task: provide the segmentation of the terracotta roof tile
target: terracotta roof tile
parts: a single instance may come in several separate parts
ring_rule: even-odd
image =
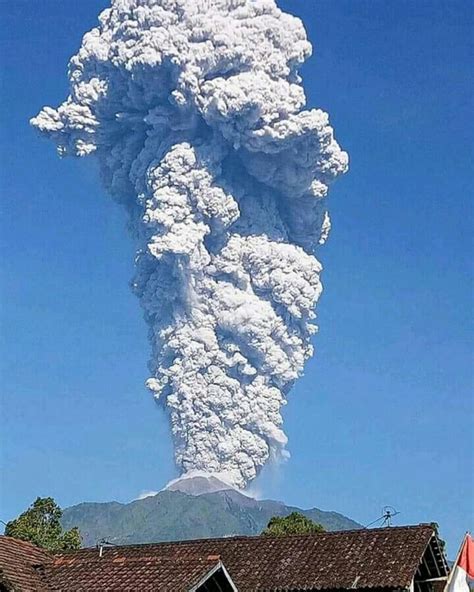
[[[0,536],[0,581],[7,589],[20,590],[23,592],[44,592],[48,589],[39,577],[35,567],[40,564],[45,564],[50,561],[50,557],[48,553],[30,543],[9,537],[4,536]]]
[[[98,550],[94,548],[56,555],[53,561],[46,561],[38,573],[51,592],[127,592],[138,589],[142,592],[160,591],[165,592],[188,590],[221,560],[240,592],[284,592],[311,590],[372,589],[381,588],[390,589],[407,588],[415,574],[425,551],[435,535],[432,527],[428,525],[334,532],[284,537],[237,537],[105,548],[101,558]],[[444,560],[440,554],[439,569],[443,574],[447,572]]]
[[[105,549],[102,557],[98,556],[98,551],[94,548],[94,553],[75,561],[65,561],[60,557],[41,570],[41,575],[48,584],[50,592],[99,592],[134,592],[138,590],[142,592],[186,592],[203,578],[215,567],[220,564],[219,560],[192,556],[180,558],[170,558],[147,554],[120,555],[110,549]]]

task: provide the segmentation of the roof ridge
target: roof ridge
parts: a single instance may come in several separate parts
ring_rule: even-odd
[[[214,537],[189,539],[174,541],[173,540],[148,543],[120,544],[112,547],[116,549],[133,548],[158,547],[168,545],[178,546],[218,541],[253,541],[261,539],[278,539],[283,537],[277,535],[240,535],[224,537]],[[433,526],[427,522],[414,525],[403,525],[386,527],[368,528],[360,527],[362,528],[333,531],[327,531],[315,533],[299,534],[291,534],[285,535],[285,538],[295,539],[300,538],[305,539],[305,538],[343,535],[347,535],[355,532],[360,533],[364,532],[371,533],[379,531],[383,531],[387,532],[405,530],[434,530]],[[78,552],[95,550],[96,546],[86,547],[77,551],[63,551],[57,552],[52,556],[62,555],[77,554]]]
[[[175,557],[155,555],[140,556],[133,556],[126,558],[127,564],[140,563],[159,563],[163,564],[196,563],[204,565],[214,565],[222,561],[220,556],[210,556],[205,554],[180,557]],[[65,566],[72,565],[76,568],[79,566],[90,565],[93,560],[90,556],[85,558],[74,559],[73,562],[65,560],[63,561],[59,558],[47,564],[44,563],[32,566],[35,568],[42,568],[46,567],[54,569],[59,566]],[[107,563],[107,561],[114,561],[123,558],[101,556],[97,553],[96,559],[98,563]]]

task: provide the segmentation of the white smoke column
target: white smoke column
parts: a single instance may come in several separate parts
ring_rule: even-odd
[[[268,459],[282,456],[287,439],[282,430],[281,406],[312,352],[310,337],[316,330],[313,310],[321,292],[320,264],[312,253],[326,239],[330,226],[325,204],[328,183],[347,169],[348,158],[335,141],[326,112],[304,109],[305,97],[297,70],[312,52],[300,20],[279,10],[273,0],[116,0],[99,16],[99,26],[85,35],[80,49],[69,65],[70,97],[56,109],[46,107],[30,122],[58,145],[59,155],[96,156],[107,190],[127,208],[138,243],[134,288],[144,310],[153,351],[147,385],[169,412],[177,465],[182,473],[201,471],[212,473],[241,488],[254,478]]]

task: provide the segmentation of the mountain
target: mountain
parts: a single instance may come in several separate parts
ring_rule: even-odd
[[[321,524],[328,530],[341,530],[362,528],[358,523],[336,512],[326,512],[316,508],[304,510],[271,500],[255,500],[235,490],[229,489],[194,495],[190,495],[178,490],[165,489],[158,494],[125,504],[116,502],[100,503],[83,503],[64,509],[62,521],[63,526],[68,529],[74,526],[78,526],[83,537],[83,546],[94,546],[101,538],[116,544],[148,543],[171,540],[259,534],[267,524],[270,518],[275,515],[283,516],[295,511],[301,512],[314,521]]]

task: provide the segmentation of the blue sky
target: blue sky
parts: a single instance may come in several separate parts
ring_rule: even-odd
[[[292,458],[283,466],[267,470],[256,486],[264,496],[303,506],[340,511],[364,524],[377,518],[387,503],[399,510],[398,524],[438,521],[452,557],[464,531],[474,527],[472,356],[472,156],[472,4],[466,1],[281,0],[280,7],[302,17],[316,52],[303,70],[309,104],[329,111],[339,142],[351,155],[351,171],[333,186],[330,199],[333,228],[328,244],[318,253],[323,263],[325,291],[319,307],[320,334],[315,338],[316,354],[290,395],[284,418]],[[64,506],[83,501],[131,500],[143,490],[157,490],[176,475],[166,420],[144,387],[149,350],[140,309],[128,286],[133,267],[133,246],[125,231],[125,214],[104,194],[91,163],[57,158],[52,144],[38,138],[27,122],[44,104],[59,104],[67,93],[66,67],[84,32],[93,26],[105,0],[1,2],[1,74],[0,187],[2,195],[1,232],[1,441],[0,520],[12,519],[38,495],[52,495]]]

